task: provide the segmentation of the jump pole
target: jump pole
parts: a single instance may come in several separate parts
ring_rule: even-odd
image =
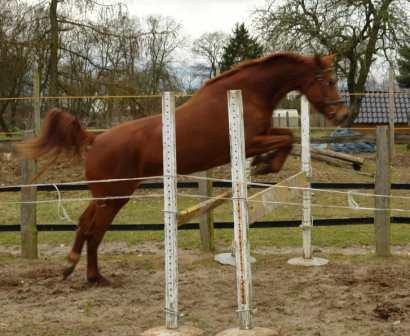
[[[248,238],[249,225],[248,224],[248,209],[247,188],[246,167],[243,114],[242,97],[240,90],[230,90],[228,94],[229,126],[231,162],[232,188],[232,196],[234,220],[234,233],[236,268],[237,296],[239,323],[239,328],[226,330],[217,334],[217,336],[272,336],[277,335],[274,331],[264,328],[254,328],[252,318],[253,311],[252,304],[252,281],[250,255],[250,246]]]
[[[313,224],[311,213],[311,193],[310,189],[311,185],[310,182],[312,175],[310,145],[310,131],[309,108],[309,103],[306,97],[302,94],[301,99],[301,166],[301,170],[305,173],[308,180],[307,187],[309,190],[303,190],[303,216],[301,228],[302,228],[303,252],[303,257],[293,258],[287,261],[290,265],[312,266],[321,266],[328,263],[328,259],[313,257],[311,239]]]
[[[165,251],[165,327],[159,327],[148,330],[140,334],[143,336],[198,336],[203,335],[203,331],[192,327],[179,327],[178,297],[178,268],[177,245],[177,229],[178,225],[177,220],[177,176],[176,153],[175,107],[175,97],[173,93],[169,92],[164,92],[162,99],[162,117],[163,151],[164,208],[164,227],[165,241],[164,245]]]

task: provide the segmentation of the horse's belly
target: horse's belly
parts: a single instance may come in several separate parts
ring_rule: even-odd
[[[177,161],[178,173],[183,174],[187,174],[199,171],[205,170],[225,164],[229,162],[229,148],[227,144],[221,143],[216,144],[212,143],[206,146],[197,146],[177,148]]]

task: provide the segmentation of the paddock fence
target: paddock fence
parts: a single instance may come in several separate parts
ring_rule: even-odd
[[[14,107],[15,115],[20,115],[25,122],[20,126],[27,130],[0,134],[0,154],[7,155],[14,152],[14,142],[19,141],[25,133],[38,131],[41,118],[49,107],[57,105],[74,112],[79,105],[78,101],[85,101],[85,105],[78,109],[76,115],[94,132],[101,132],[117,123],[143,116],[150,115],[160,112],[161,106],[160,96],[133,96],[99,97],[92,96],[88,97],[36,97],[0,98],[1,101],[11,100],[17,106],[22,105],[21,109]],[[311,143],[319,144],[364,141],[376,143],[375,128],[361,128],[362,133],[358,135],[342,137],[337,137],[319,132],[325,125],[321,122],[315,125],[313,116]],[[314,220],[314,226],[332,226],[362,224],[374,224],[374,217],[352,217],[348,218],[323,218]],[[211,188],[231,188],[231,182],[215,181],[208,183],[196,182],[180,182],[177,187],[184,188],[197,189],[198,193],[205,197],[211,197]],[[374,190],[375,186],[373,183],[319,183],[311,182],[312,192],[316,189],[345,189],[352,190],[369,189]],[[122,231],[163,230],[163,223],[145,224],[129,224],[114,224],[110,230]],[[56,184],[43,185],[36,188],[37,192],[55,192],[56,186],[61,191],[79,191],[88,189],[86,185],[61,184],[57,182]],[[300,225],[301,220],[259,221],[252,228],[287,227],[296,227]],[[276,120],[276,122],[282,123],[285,119],[285,125],[281,124],[281,128],[288,125],[296,131],[295,142],[300,142],[300,136],[298,132],[300,121],[294,114],[292,118],[288,113]],[[39,224],[36,224],[38,231],[68,231],[75,230],[75,225],[69,224]],[[395,144],[410,144],[410,128],[402,127],[394,130],[393,135]],[[17,223],[11,224],[3,222],[0,226],[0,232],[14,232],[22,230],[22,225]],[[18,186],[1,186],[0,193],[23,192],[22,188]],[[229,228],[233,227],[233,222],[215,222],[211,225],[208,217],[208,224],[217,229]],[[410,224],[410,217],[398,216],[392,216],[391,223]],[[397,183],[391,185],[392,190],[410,190],[410,184],[403,184]],[[142,189],[162,189],[163,185],[159,183],[144,183]],[[200,227],[199,223],[188,223],[181,226],[180,230],[192,230]],[[190,97],[186,95],[176,95],[176,106],[183,103]],[[212,249],[212,244],[207,237],[201,237],[205,249]],[[26,182],[34,174],[26,169]],[[89,116],[83,110],[88,108],[93,111]],[[23,162],[22,166],[28,167],[27,162]],[[29,217],[36,216],[32,213]],[[316,135],[315,131],[319,131]]]

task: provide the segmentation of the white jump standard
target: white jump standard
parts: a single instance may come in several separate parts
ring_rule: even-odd
[[[177,229],[177,180],[175,114],[175,97],[173,93],[165,92],[162,98],[162,106],[163,120],[162,124],[163,140],[164,207],[165,251],[165,317],[166,323],[165,327],[157,327],[144,332],[141,336],[198,336],[203,335],[203,331],[190,327],[179,327],[178,296]]]
[[[310,131],[309,108],[309,103],[306,97],[302,95],[301,100],[301,146],[302,144],[301,152],[302,172],[304,172],[309,181],[307,184],[307,190],[303,190],[303,218],[301,227],[303,231],[302,233],[303,241],[303,257],[293,258],[287,261],[290,265],[312,266],[321,266],[328,263],[328,259],[313,257],[312,253],[311,236],[311,232],[313,227],[313,223],[311,213],[311,198],[310,181],[312,173],[311,165],[310,144]]]
[[[231,162],[232,186],[232,197],[234,217],[234,235],[235,247],[236,269],[237,295],[239,322],[239,328],[230,329],[217,334],[217,336],[275,336],[277,333],[269,329],[261,328],[254,328],[252,318],[253,311],[252,304],[252,281],[250,255],[250,246],[248,238],[249,225],[248,224],[248,213],[246,167],[243,113],[241,90],[230,90],[228,94],[229,126]]]

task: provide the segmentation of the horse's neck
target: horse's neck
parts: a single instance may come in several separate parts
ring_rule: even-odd
[[[294,61],[289,62],[278,62],[278,64],[272,64],[270,68],[266,66],[266,76],[270,79],[266,82],[272,83],[272,90],[275,90],[280,95],[284,96],[289,92],[295,90],[300,90],[302,87],[308,70],[300,64]]]
[[[254,72],[253,77],[251,68],[248,77],[253,79],[247,81],[243,81],[242,87],[251,92],[255,92],[255,96],[258,96],[261,101],[267,108],[268,113],[273,113],[273,110],[284,97],[291,91],[300,89],[302,84],[305,70],[295,64],[280,64],[278,61],[279,65],[274,63],[270,65],[262,66]]]
[[[226,90],[230,88],[240,88],[247,93],[248,96],[252,96],[252,101],[257,103],[259,107],[263,108],[267,116],[272,114],[274,109],[280,101],[285,97],[288,92],[301,89],[307,70],[294,60],[283,59],[279,59],[269,63],[257,65],[242,69],[236,73],[228,77],[212,83],[211,86],[205,87],[198,96],[199,97],[203,94],[217,94],[226,96]]]

